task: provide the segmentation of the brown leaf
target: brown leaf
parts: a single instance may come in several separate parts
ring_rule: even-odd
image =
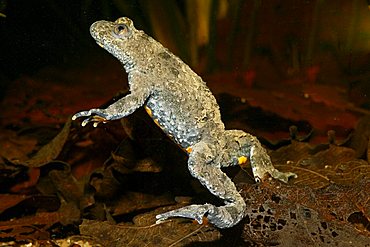
[[[350,186],[338,185],[331,185],[324,189],[315,190],[307,187],[300,187],[284,184],[274,180],[253,186],[243,186],[243,193],[247,193],[249,200],[244,227],[243,237],[247,243],[252,244],[258,243],[262,246],[359,246],[367,246],[370,240],[370,227],[369,223],[370,215],[370,180],[364,179],[359,184]]]
[[[78,205],[83,195],[83,192],[78,183],[78,182],[71,173],[71,169],[69,164],[59,161],[54,161],[49,163],[45,164],[41,167],[41,173],[40,178],[37,185],[37,189],[44,194],[54,194],[58,193],[68,202],[74,202]]]
[[[103,199],[110,200],[117,197],[116,196],[120,193],[122,186],[112,174],[111,170],[104,169],[98,169],[91,174],[89,180],[89,184],[93,189],[93,194],[97,197]]]
[[[269,152],[274,165],[281,165],[289,163],[295,163],[302,159],[306,157],[312,152],[313,148],[310,144],[304,142],[292,141],[291,144],[280,148],[276,151]]]
[[[63,128],[59,134],[55,137],[49,143],[44,146],[30,159],[24,162],[28,167],[40,167],[45,164],[57,158],[61,151],[68,137],[70,131],[71,123],[71,118],[69,117]]]
[[[0,194],[0,214],[5,210],[12,207],[12,206],[16,205],[28,197],[25,195],[20,195],[4,194]]]
[[[1,129],[0,142],[0,156],[6,159],[11,161],[20,160],[26,160],[28,155],[35,147],[37,143],[37,138],[30,136],[19,135],[14,131],[3,129]]]
[[[271,157],[276,168],[285,171],[295,172],[299,177],[293,180],[294,185],[308,186],[315,189],[323,188],[333,183],[344,184],[354,184],[364,178],[370,179],[370,165],[364,160],[357,159],[355,150],[350,148],[335,146],[337,145],[328,145],[328,148],[314,153],[314,149],[309,144],[297,142],[291,142],[293,143],[276,151],[271,153]]]
[[[354,132],[352,137],[350,141],[350,147],[351,147],[356,150],[356,157],[360,158],[366,155],[366,151],[369,152],[369,149],[368,144],[370,141],[370,116],[366,116],[362,117],[357,124]],[[368,159],[369,161],[369,155],[367,155]]]
[[[110,165],[112,169],[113,168],[123,174],[127,174],[135,172],[150,172],[157,173],[162,171],[162,167],[153,159],[149,157],[143,159],[131,161],[127,161],[125,157],[117,155],[113,153],[112,152],[112,157],[115,162],[114,164]]]
[[[39,178],[40,172],[38,168],[29,168],[27,174],[27,180],[23,182],[15,184],[15,185],[10,188],[10,191],[13,193],[18,193],[31,188],[36,185]]]
[[[65,226],[70,224],[74,224],[80,222],[81,218],[81,214],[80,210],[75,203],[71,202],[67,203],[62,203],[62,204],[58,211],[60,215],[60,223]]]
[[[0,194],[0,217],[2,220],[6,219],[10,219],[25,215],[30,214],[37,210],[52,211],[58,209],[60,205],[59,201],[55,196],[41,195],[26,196],[24,195],[18,195]]]
[[[367,155],[367,160],[370,161],[370,138],[368,142]]]
[[[23,217],[19,219],[14,219],[7,221],[0,221],[0,239],[7,238],[11,238],[15,240],[45,239],[50,239],[49,233],[47,230],[49,227],[58,222],[59,222],[60,218],[59,213],[54,212],[52,213],[42,212],[44,213],[39,213],[33,216]]]
[[[184,219],[175,219],[163,222],[159,224],[155,224],[155,215],[159,213],[159,210],[137,216],[133,219],[133,223],[125,223],[117,225],[107,223],[107,222],[84,220],[80,228],[80,232],[84,235],[95,236],[98,240],[100,242],[106,246],[116,247],[127,246],[185,246],[191,243],[204,242],[208,242],[218,240],[221,236],[218,230],[210,226],[194,224]]]
[[[113,216],[131,213],[140,210],[147,209],[173,204],[175,203],[172,198],[172,197],[166,194],[159,196],[148,194],[141,193],[137,192],[127,192],[119,199],[109,206],[109,208],[113,209]]]

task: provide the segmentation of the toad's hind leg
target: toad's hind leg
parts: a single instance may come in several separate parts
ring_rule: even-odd
[[[249,158],[255,180],[256,182],[263,180],[268,173],[274,178],[287,183],[290,178],[295,178],[298,176],[294,173],[290,172],[280,172],[279,170],[275,169],[267,152],[262,146],[256,137],[253,136],[240,130],[226,130],[225,133],[225,141],[227,148],[227,153],[228,157],[224,158],[224,162],[220,162],[222,166],[225,167],[238,164],[239,163],[239,165],[245,162],[247,157]],[[237,157],[239,162],[226,162],[228,161],[232,161],[233,157]]]
[[[191,205],[162,214],[156,216],[159,221],[172,217],[185,217],[195,219],[201,224],[204,216],[207,217],[208,221],[219,228],[226,228],[234,226],[243,218],[246,207],[245,201],[238,192],[234,184],[226,174],[221,171],[220,165],[215,163],[217,150],[206,143],[200,142],[192,147],[192,151],[189,156],[188,165],[189,170],[193,176],[199,180],[212,194],[224,200],[225,206],[217,207],[211,204],[197,205]]]

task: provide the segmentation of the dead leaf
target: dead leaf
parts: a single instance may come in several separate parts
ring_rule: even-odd
[[[370,138],[368,142],[367,155],[367,160],[370,161]]]
[[[0,202],[1,207],[0,212],[0,220],[7,220],[14,219],[26,215],[31,214],[38,210],[49,211],[53,211],[58,209],[60,205],[59,201],[56,196],[44,195],[36,195],[30,196],[22,195],[18,195],[0,194]]]
[[[290,145],[284,146],[275,151],[271,151],[269,154],[271,158],[274,165],[284,165],[288,163],[295,163],[302,159],[306,157],[312,152],[313,148],[309,143],[296,141],[292,140]]]
[[[370,116],[366,116],[362,117],[357,124],[354,132],[352,137],[350,141],[350,147],[351,147],[356,150],[356,157],[360,158],[366,156],[366,149],[368,153],[370,149],[368,146],[369,141],[370,143]],[[369,160],[369,156],[367,155],[368,160]]]
[[[18,135],[16,131],[6,130],[2,129],[0,137],[0,157],[4,157],[7,160],[13,161],[26,160],[28,155],[35,147],[37,143],[37,138],[30,136],[22,136]]]
[[[84,220],[80,227],[81,234],[86,235],[93,236],[100,242],[106,246],[116,247],[128,246],[186,246],[192,243],[197,243],[215,241],[220,239],[221,235],[218,230],[210,226],[194,224],[185,219],[175,219],[166,221],[159,224],[155,224],[155,215],[160,212],[157,210],[152,212],[136,216],[133,220],[133,223],[125,223],[116,225],[105,222],[98,221]]]
[[[0,194],[0,202],[1,200],[0,207],[0,214],[5,210],[12,207],[13,206],[19,203],[24,200],[24,199],[28,197],[26,195],[22,195],[4,194]]]
[[[5,159],[2,164],[1,162],[0,165],[0,191],[4,193],[8,193],[11,188],[15,186],[19,183],[21,183],[27,180],[27,176],[29,171],[29,169],[23,165],[19,165],[15,164],[12,162]]]
[[[150,172],[157,173],[162,171],[162,167],[154,160],[150,157],[138,160],[132,160],[128,161],[124,156],[120,156],[113,153],[112,152],[112,157],[115,162],[114,164],[110,165],[110,167],[118,171],[123,174],[127,174],[135,172]]]
[[[146,209],[154,208],[162,206],[170,205],[175,203],[171,196],[167,194],[165,194],[158,196],[149,194],[134,192],[128,192],[124,194],[111,205],[108,206],[112,211],[113,216],[121,215],[130,213]]]
[[[50,239],[50,234],[47,229],[60,220],[59,213],[55,212],[50,213],[46,212],[42,212],[44,213],[39,213],[33,216],[29,216],[23,217],[19,219],[14,219],[7,221],[0,221],[0,239],[12,239],[16,241],[24,240],[37,239]]]
[[[81,219],[81,211],[78,207],[74,202],[62,202],[61,206],[58,211],[60,216],[59,222],[64,226],[80,223]]]
[[[299,177],[293,180],[294,184],[302,186],[308,186],[315,189],[323,188],[333,183],[344,184],[355,184],[359,181],[364,178],[370,179],[370,165],[365,160],[357,159],[356,156],[356,151],[350,148],[335,146],[337,145],[328,145],[326,149],[315,152],[313,147],[306,143],[292,142],[292,144],[274,151],[270,154],[276,168],[285,171],[290,171],[296,173]]]
[[[245,193],[249,203],[245,219],[243,220],[244,226],[243,237],[248,244],[258,244],[262,246],[362,246],[368,246],[370,239],[370,196],[370,180],[364,179],[359,184],[350,186],[338,185],[331,185],[323,189],[315,190],[308,187],[299,187],[291,185],[287,185],[274,180],[252,186],[243,186],[243,193]]]
[[[37,189],[42,193],[47,195],[50,194],[58,194],[63,197],[66,202],[74,202],[78,205],[83,196],[83,192],[78,182],[71,173],[71,169],[69,164],[59,161],[54,161],[43,165],[40,169],[40,177],[37,185]]]
[[[40,170],[37,168],[28,168],[27,176],[27,180],[23,182],[15,184],[15,185],[10,188],[10,191],[13,193],[20,193],[25,190],[30,189],[37,184],[38,178],[39,180]]]
[[[28,167],[40,167],[45,164],[57,158],[57,157],[60,153],[68,137],[70,131],[71,123],[71,118],[69,117],[63,128],[59,134],[51,141],[46,145],[41,148],[32,158],[24,162]]]

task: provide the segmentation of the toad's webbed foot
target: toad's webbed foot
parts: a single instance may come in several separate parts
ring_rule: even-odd
[[[265,176],[267,174],[268,174],[273,178],[281,181],[287,183],[290,178],[295,178],[298,176],[294,173],[290,172],[282,172],[276,169],[273,165],[269,156],[266,151],[257,140],[255,137],[252,147],[250,149],[250,156],[252,169],[254,177],[257,182],[261,181]]]
[[[239,212],[240,206],[239,207],[235,205],[229,204],[225,206],[217,207],[211,204],[205,204],[203,205],[191,205],[174,210],[162,214],[156,215],[157,223],[159,223],[169,218],[176,217],[183,217],[192,219],[196,220],[199,224],[203,224],[205,216],[209,222],[219,228],[227,228],[233,226],[241,220],[244,216],[244,214]]]
[[[213,208],[216,207],[210,204],[206,204],[202,205],[192,205],[173,210],[156,216],[157,222],[158,223],[163,221],[169,218],[176,217],[181,217],[190,218],[195,220],[200,224],[204,223],[203,222],[203,217],[205,217],[208,212],[214,211]]]
[[[280,172],[279,170],[275,169],[269,174],[273,177],[273,178],[279,180],[283,182],[288,183],[289,179],[293,178],[297,178],[298,177],[297,174],[296,174],[292,172]]]
[[[99,123],[104,123],[108,122],[108,115],[104,109],[90,109],[92,110],[78,112],[74,116],[73,114],[72,120],[76,120],[77,118],[84,117],[88,117],[80,124],[83,126],[87,125],[90,122],[92,122],[94,127],[97,127]]]

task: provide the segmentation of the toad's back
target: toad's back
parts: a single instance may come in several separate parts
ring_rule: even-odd
[[[146,104],[148,112],[163,130],[184,148],[194,144],[205,138],[215,137],[224,130],[224,126],[222,122],[218,105],[214,97],[201,78],[197,75],[184,63],[166,49],[162,47],[164,51],[161,51],[149,61],[148,70],[150,78],[153,78],[153,90]]]

